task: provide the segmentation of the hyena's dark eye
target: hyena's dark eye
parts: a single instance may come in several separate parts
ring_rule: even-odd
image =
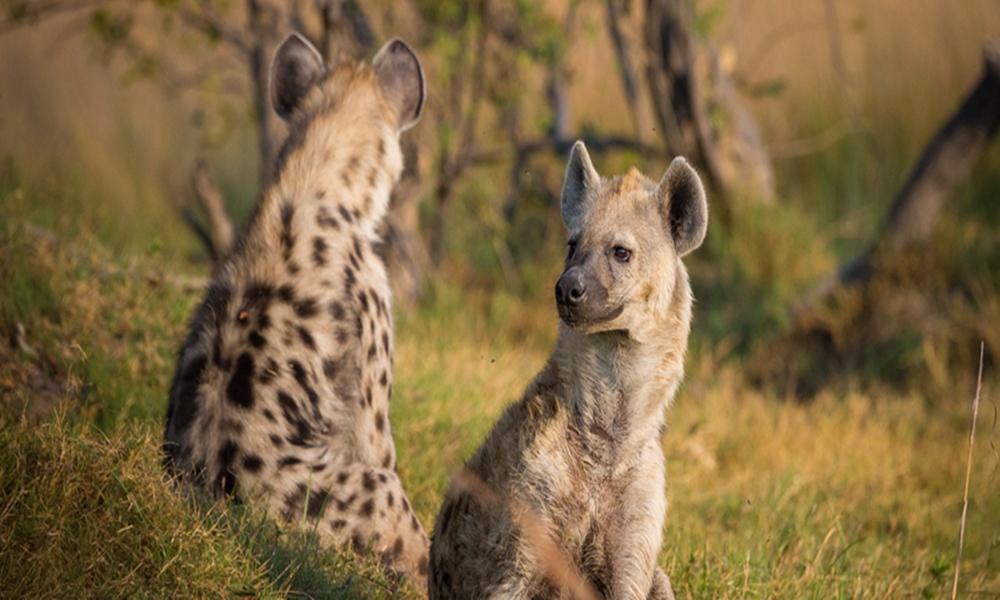
[[[623,263],[628,262],[631,256],[631,252],[627,249],[621,246],[615,246],[613,249],[613,253],[614,257],[618,262]]]
[[[577,243],[574,239],[568,242],[568,250],[567,259],[571,258],[575,253],[577,247]]]

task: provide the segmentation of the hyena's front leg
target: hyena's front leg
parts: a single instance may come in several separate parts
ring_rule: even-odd
[[[609,560],[612,566],[612,577],[609,597],[616,600],[633,599],[638,600],[647,598],[653,588],[657,557],[662,541],[662,528],[666,508],[664,470],[662,451],[658,446],[648,448],[630,475],[631,479],[621,495],[621,507],[615,516],[607,537],[613,541],[609,549]]]

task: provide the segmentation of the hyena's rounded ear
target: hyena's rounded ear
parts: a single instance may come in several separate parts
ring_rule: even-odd
[[[569,231],[574,231],[578,229],[589,208],[593,194],[598,188],[600,184],[600,176],[594,167],[583,141],[577,141],[572,147],[564,179],[561,196],[561,210],[564,223]]]
[[[705,191],[699,176],[687,161],[682,157],[677,157],[672,161],[658,187],[657,192],[662,214],[679,257],[686,255],[700,246],[706,234],[708,219],[708,209]]]
[[[396,112],[400,132],[413,126],[420,119],[426,96],[426,84],[422,67],[419,59],[410,47],[397,37],[385,44],[378,52],[373,60],[373,68],[384,93]]]
[[[297,33],[290,33],[281,44],[275,53],[270,70],[270,97],[272,105],[279,116],[287,120],[310,90],[324,75],[325,68],[322,56],[310,42]]]

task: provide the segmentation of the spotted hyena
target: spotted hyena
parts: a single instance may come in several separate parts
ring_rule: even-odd
[[[164,445],[168,468],[219,496],[253,500],[284,521],[315,527],[324,543],[376,551],[389,567],[407,574],[422,586],[427,572],[427,539],[399,482],[388,414],[392,380],[393,345],[389,286],[382,261],[375,255],[376,230],[387,209],[390,193],[404,166],[398,135],[417,121],[424,103],[425,85],[419,60],[405,43],[394,39],[379,51],[371,65],[349,64],[326,67],[316,49],[295,33],[278,48],[271,67],[270,94],[274,109],[289,123],[290,132],[273,182],[264,192],[241,243],[214,276],[183,345],[170,394]]]
[[[702,244],[707,224],[707,203],[699,177],[683,158],[676,158],[658,184],[633,169],[621,176],[603,180],[594,169],[584,145],[578,141],[571,153],[562,194],[562,215],[569,234],[568,256],[554,292],[562,325],[553,355],[518,403],[511,405],[467,465],[467,474],[485,484],[480,490],[454,482],[440,510],[431,542],[430,598],[502,598],[572,597],[552,579],[565,569],[540,540],[546,537],[564,552],[572,571],[607,598],[673,598],[669,580],[656,563],[666,508],[664,462],[660,441],[667,407],[680,384],[691,317],[691,292],[682,257]]]

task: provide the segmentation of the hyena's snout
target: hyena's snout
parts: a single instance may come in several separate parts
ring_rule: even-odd
[[[608,301],[608,290],[599,280],[582,265],[575,265],[566,269],[556,283],[555,292],[558,313],[563,322],[572,327],[599,324],[616,318],[622,311],[622,307],[610,307]]]
[[[566,270],[557,281],[555,289],[556,299],[561,315],[564,308],[567,310],[572,310],[580,306],[583,302],[587,294],[587,283],[581,268],[575,265]]]

